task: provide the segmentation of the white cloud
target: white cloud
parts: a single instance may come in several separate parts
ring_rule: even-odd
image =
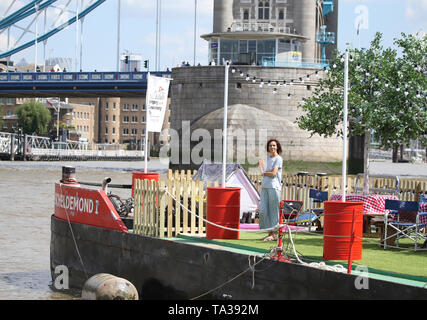
[[[427,0],[406,0],[406,3],[405,16],[408,21],[413,24],[420,24],[422,28],[426,28],[427,24]]]

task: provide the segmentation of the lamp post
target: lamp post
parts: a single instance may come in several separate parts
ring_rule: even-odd
[[[228,95],[229,73],[229,67],[228,60],[227,62],[224,58],[225,75],[224,90],[224,113],[223,134],[223,164],[222,183],[222,187],[225,188],[226,186],[226,169],[227,153],[226,155],[227,149],[227,133],[228,103]]]
[[[345,191],[346,183],[346,177],[347,165],[346,161],[347,157],[347,132],[348,110],[348,75],[349,53],[347,50],[345,54],[344,85],[344,107],[343,130],[343,148],[342,171],[342,201],[345,202],[346,200],[346,189]]]

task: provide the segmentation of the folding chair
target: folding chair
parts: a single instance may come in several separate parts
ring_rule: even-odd
[[[314,204],[320,204],[328,200],[328,192],[326,191],[321,191],[314,189],[310,189],[309,192],[309,208],[308,212],[309,218],[309,231],[311,231],[311,227],[313,222],[317,220],[319,229],[321,228],[319,217],[323,214],[324,210],[320,208],[314,208]]]
[[[282,200],[280,203],[280,209],[283,215],[284,222],[285,222],[290,225],[296,225],[304,222],[301,220],[299,215],[303,206],[303,201],[286,200]]]
[[[385,209],[391,211],[385,214],[385,227],[383,243],[386,250],[388,239],[396,237],[396,246],[399,247],[399,239],[408,238],[413,241],[415,245],[414,250],[417,250],[418,246],[418,241],[427,239],[427,236],[422,233],[422,229],[427,226],[427,212],[423,213],[419,212],[419,202],[413,201],[385,200]],[[390,230],[391,234],[387,235]]]

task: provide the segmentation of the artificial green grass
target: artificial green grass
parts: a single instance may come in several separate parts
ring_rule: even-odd
[[[363,241],[362,260],[357,261],[353,261],[353,268],[357,266],[364,266],[375,270],[402,275],[406,275],[427,278],[427,251],[419,251],[415,252],[409,249],[401,249],[387,248],[386,250],[378,245],[380,239],[376,238],[370,238]],[[322,260],[323,252],[323,238],[322,234],[304,233],[297,233],[293,232],[293,238],[298,255],[305,261],[310,260]],[[226,244],[254,248],[258,251],[264,250],[267,252],[276,246],[276,242],[263,242],[261,239],[268,234],[256,233],[246,233],[240,232],[240,240],[214,240]],[[407,240],[401,240],[398,246],[405,247],[409,247],[411,243]],[[287,233],[284,233],[284,249],[286,249],[289,239]],[[346,265],[347,261],[338,261],[338,262]],[[293,251],[288,252],[293,255]]]

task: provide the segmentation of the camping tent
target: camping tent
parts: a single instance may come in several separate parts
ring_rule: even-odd
[[[242,218],[244,212],[248,212],[252,213],[252,218],[255,218],[255,212],[259,204],[260,196],[257,190],[249,178],[247,174],[241,165],[236,163],[226,164],[226,187],[241,187],[240,198],[240,218]],[[206,189],[206,182],[222,181],[222,163],[211,163],[204,159],[204,161],[193,178],[193,180],[198,180],[203,181]]]

